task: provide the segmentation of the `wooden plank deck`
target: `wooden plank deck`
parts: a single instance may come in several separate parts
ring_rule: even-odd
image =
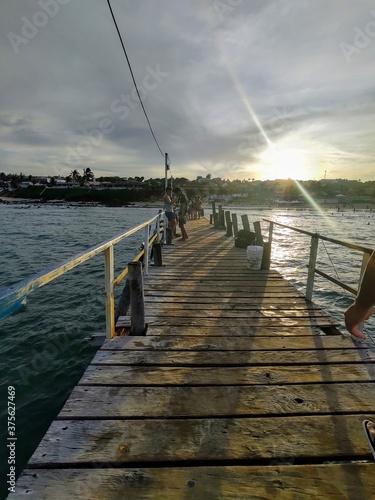
[[[48,499],[274,499],[348,498],[365,500],[375,498],[375,467],[360,424],[364,418],[375,416],[375,355],[368,348],[355,346],[349,337],[333,334],[337,323],[320,308],[310,303],[275,271],[251,271],[246,268],[246,251],[233,247],[233,240],[216,231],[204,219],[188,223],[189,241],[163,248],[163,268],[152,268],[144,283],[148,331],[145,337],[120,336],[104,343],[35,452],[17,484],[17,492],[11,498]]]

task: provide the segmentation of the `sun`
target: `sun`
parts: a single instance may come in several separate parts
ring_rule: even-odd
[[[279,147],[276,145],[272,145],[261,155],[260,172],[261,180],[274,179],[287,179],[308,180],[311,176],[311,169],[309,163],[309,158],[303,152],[296,149]]]

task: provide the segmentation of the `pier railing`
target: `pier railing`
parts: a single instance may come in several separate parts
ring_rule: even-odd
[[[267,219],[263,219],[264,221],[269,223],[269,242],[272,248],[273,231],[276,225],[311,237],[308,267],[308,272],[305,296],[307,300],[311,301],[314,287],[315,276],[318,275],[340,287],[355,295],[356,295],[358,290],[344,283],[339,279],[329,275],[316,267],[317,263],[318,247],[320,240],[325,241],[344,247],[357,251],[362,252],[362,262],[359,279],[360,282],[368,260],[373,250],[373,249],[346,241],[332,238],[291,226],[280,223]]]
[[[282,227],[311,237],[308,267],[308,273],[306,285],[305,298],[310,301],[312,300],[315,278],[318,275],[351,293],[356,295],[358,290],[344,283],[340,280],[317,268],[317,261],[319,240],[325,241],[357,251],[362,252],[362,262],[359,277],[360,282],[368,260],[374,249],[346,241],[332,238],[298,228],[273,221],[269,219],[263,218],[262,220],[269,223],[269,234],[268,241],[264,243],[259,220],[253,223],[257,244],[264,246],[264,253],[267,257],[262,264],[263,269],[268,269],[272,256],[272,244],[273,234],[275,227]],[[218,211],[216,211],[216,205],[213,201],[212,206],[211,224],[213,222],[215,228],[226,230],[227,236],[232,236],[237,237],[238,231],[238,223],[237,214],[224,210],[221,204],[218,205]],[[250,232],[250,225],[247,214],[241,215],[243,229]]]
[[[111,239],[73,257],[56,266],[44,270],[1,291],[0,292],[0,319],[5,317],[19,309],[24,302],[28,294],[54,280],[74,268],[101,253],[104,253],[105,261],[105,291],[106,313],[106,334],[107,338],[112,338],[115,333],[115,322],[114,289],[128,274],[128,269],[127,265],[115,279],[114,272],[114,246],[139,231],[144,230],[144,243],[143,248],[132,261],[139,261],[143,256],[144,274],[148,275],[149,249],[153,243],[160,240],[160,235],[162,230],[161,221],[164,212],[161,212],[149,220]],[[156,224],[155,233],[151,236],[151,227],[154,222]]]

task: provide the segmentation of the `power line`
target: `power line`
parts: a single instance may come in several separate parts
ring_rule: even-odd
[[[161,154],[164,156],[164,154],[159,145],[154,133],[143,103],[141,97],[139,93],[138,88],[132,69],[128,56],[126,51],[125,46],[114,15],[110,2],[110,0],[107,0],[108,5],[111,13],[112,18],[116,28],[123,50],[132,78],[138,97],[145,116],[150,129],[151,133],[158,148]]]

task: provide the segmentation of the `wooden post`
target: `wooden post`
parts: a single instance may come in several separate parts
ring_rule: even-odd
[[[157,237],[156,241],[159,242],[160,240],[160,222],[161,218],[160,213],[161,215],[161,211],[160,208],[158,212],[159,214],[159,215],[156,222],[156,231]]]
[[[241,215],[242,223],[244,231],[245,230],[249,232],[250,232],[250,226],[249,222],[248,217],[245,213],[244,215]]]
[[[217,227],[216,216],[217,215],[216,212],[216,206],[215,202],[212,202],[212,213],[214,226],[215,228]]]
[[[265,270],[269,270],[270,269],[271,257],[271,243],[269,242],[264,242],[263,245],[263,254],[262,258],[261,269]]]
[[[213,224],[213,214],[210,214],[210,224]]]
[[[271,245],[272,246],[273,233],[274,225],[274,224],[271,220],[269,227],[269,236],[268,241]]]
[[[218,223],[219,229],[225,229],[225,220],[223,207],[220,203],[220,205],[218,205],[219,211],[219,219]]]
[[[148,273],[149,253],[149,225],[147,225],[144,229],[144,237],[145,241],[144,248],[144,272],[147,277]]]
[[[127,313],[130,305],[130,291],[129,282],[128,278],[127,278],[118,304],[116,309],[115,316],[115,323],[116,323],[119,317],[122,316],[126,316]]]
[[[157,242],[153,243],[153,256],[154,266],[157,267],[161,267],[162,265],[162,251],[161,244],[160,242]]]
[[[225,211],[225,215],[226,227],[227,230],[225,235],[229,237],[233,235],[231,218],[230,211]]]
[[[319,235],[316,233],[312,235],[311,240],[310,255],[308,267],[308,273],[305,298],[309,301],[313,300],[312,299],[313,289],[314,285],[315,273],[316,262],[318,250]]]
[[[145,335],[146,331],[145,318],[145,311],[143,287],[142,268],[142,264],[139,262],[131,262],[128,264],[129,274],[130,302],[131,312],[131,326],[130,335]]]
[[[257,221],[253,223],[256,236],[256,244],[260,246],[263,246],[263,239],[261,230],[261,226],[259,221]]]
[[[232,214],[232,220],[233,234],[235,238],[238,236],[238,225],[237,214]]]
[[[112,338],[115,333],[114,304],[114,252],[113,245],[110,245],[105,251],[105,285],[106,307],[106,338]]]

